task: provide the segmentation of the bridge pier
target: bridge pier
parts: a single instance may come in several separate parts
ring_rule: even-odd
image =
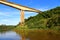
[[[38,13],[42,11],[38,10],[37,10],[33,8],[31,8],[24,6],[20,5],[10,2],[9,2],[5,0],[0,0],[0,4],[5,4],[3,5],[9,6],[13,8],[15,8],[22,11],[21,12],[20,15],[21,13],[20,20],[21,18],[20,25],[24,25],[25,21],[24,23],[25,20],[24,19],[24,11],[34,12]]]
[[[20,17],[20,21],[21,19],[20,24],[20,25],[24,25],[24,20],[25,22],[24,17],[24,10],[21,10]]]

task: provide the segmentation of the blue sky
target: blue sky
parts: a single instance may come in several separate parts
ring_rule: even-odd
[[[48,10],[54,8],[58,6],[60,6],[60,0],[8,0],[6,1],[14,2],[14,3],[26,6],[37,9],[43,11]],[[20,10],[18,10],[14,8],[9,7],[2,4],[0,4],[0,26],[2,24],[11,25],[15,25],[19,23],[20,21]],[[25,18],[27,18],[31,16],[34,16],[38,13],[30,12],[25,12]]]

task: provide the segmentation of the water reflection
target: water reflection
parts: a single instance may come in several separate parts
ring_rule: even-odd
[[[52,30],[16,30],[16,32],[22,36],[22,40],[60,40],[60,32]],[[26,39],[27,38],[29,39]]]
[[[51,30],[16,30],[16,32],[12,31],[4,32],[5,33],[0,33],[0,40],[60,40],[60,31],[58,32]]]
[[[17,34],[18,33],[11,31],[7,31],[9,32],[1,33],[0,34],[0,40],[20,40],[21,38],[21,36]]]

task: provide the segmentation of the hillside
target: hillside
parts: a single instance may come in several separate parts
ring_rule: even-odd
[[[60,7],[56,7],[56,8],[51,9],[38,14],[36,16],[30,17],[27,19],[25,19],[25,26],[26,24],[29,29],[35,28],[40,29],[52,28],[50,29],[59,29],[60,31]]]

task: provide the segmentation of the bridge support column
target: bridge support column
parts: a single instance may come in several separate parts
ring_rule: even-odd
[[[24,20],[25,22],[24,17],[24,10],[21,10],[20,16],[21,20],[21,24],[19,25],[24,25]]]

